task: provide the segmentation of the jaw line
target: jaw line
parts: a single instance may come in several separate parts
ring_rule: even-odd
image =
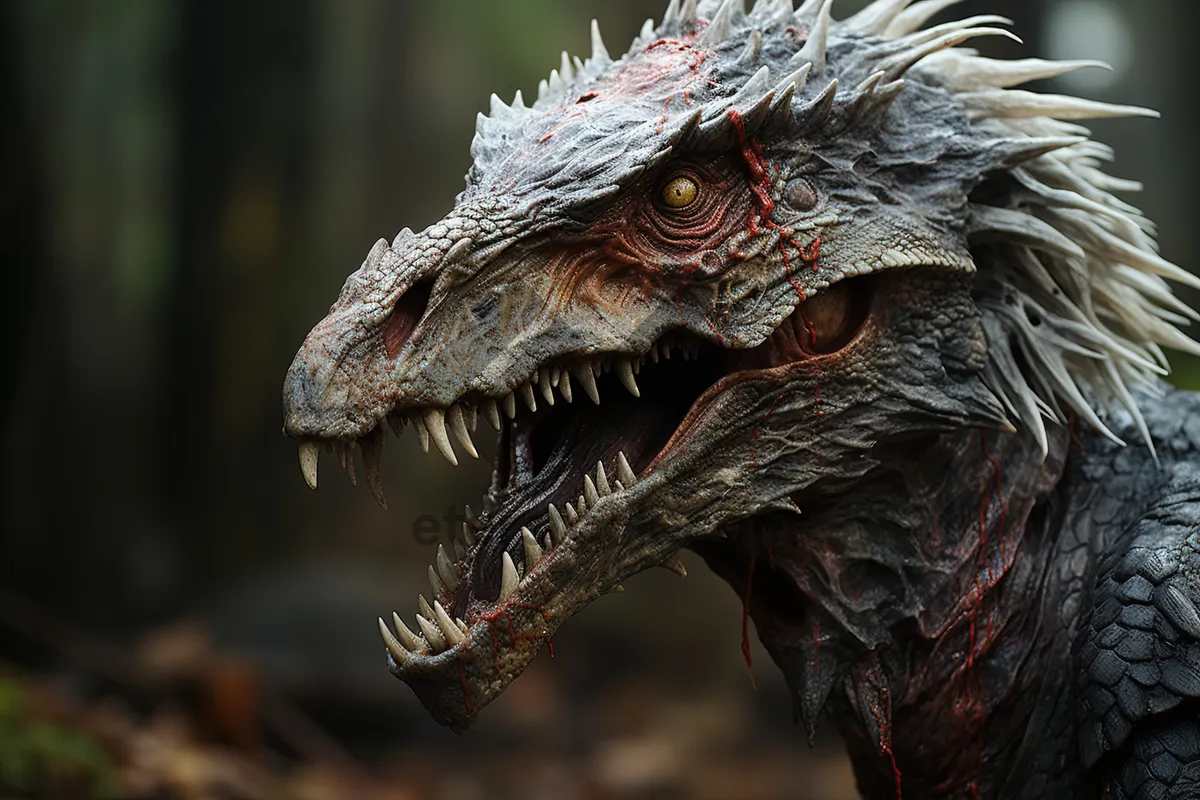
[[[643,474],[635,485],[602,498],[569,532],[569,538],[548,552],[521,578],[516,591],[503,601],[492,602],[482,609],[475,602],[468,616],[468,633],[463,641],[439,653],[410,653],[399,663],[392,653],[387,654],[389,671],[411,687],[433,718],[458,733],[469,727],[481,709],[501,694],[528,666],[561,625],[628,577],[658,564],[680,548],[671,537],[654,536],[654,527],[626,540],[632,516],[667,479],[661,474]],[[630,541],[644,541],[643,547],[629,547]]]

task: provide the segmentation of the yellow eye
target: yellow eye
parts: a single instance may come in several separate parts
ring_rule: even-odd
[[[679,176],[672,179],[665,184],[661,192],[661,199],[664,205],[672,209],[683,209],[693,204],[699,195],[699,187],[695,180],[686,176]]]

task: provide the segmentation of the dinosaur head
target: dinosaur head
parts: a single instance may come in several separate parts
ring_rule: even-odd
[[[1007,88],[1084,65],[989,60],[955,46],[973,37],[1006,33],[992,16],[924,28],[947,1],[880,0],[848,21],[832,22],[829,1],[760,0],[748,14],[739,1],[671,3],[658,27],[648,23],[627,54],[614,61],[593,28],[594,53],[585,63],[565,56],[530,106],[493,99],[490,116],[480,115],[466,187],[447,217],[425,230],[378,242],[297,354],[284,385],[285,431],[298,440],[304,477],[315,489],[319,451],[361,449],[368,485],[383,502],[378,463],[385,427],[408,428],[454,463],[487,425],[499,431],[498,456],[482,514],[468,523],[454,554],[440,547],[414,631],[397,618],[394,632],[381,622],[390,665],[441,723],[460,730],[516,677],[566,619],[634,573],[672,560],[680,549],[705,541],[706,558],[719,558],[725,530],[770,517],[802,518],[807,504],[842,492],[874,471],[890,448],[947,430],[1023,426],[1045,444],[1044,420],[1075,410],[1104,427],[1076,385],[1090,376],[1125,399],[1125,385],[1160,369],[1157,345],[1183,339],[1170,323],[1179,307],[1159,276],[1181,273],[1157,257],[1138,215],[1107,193],[1118,185],[1096,169],[1105,151],[1063,120],[1138,111]]]

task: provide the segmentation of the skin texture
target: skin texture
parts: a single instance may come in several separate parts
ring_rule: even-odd
[[[381,624],[390,667],[438,721],[460,731],[518,675],[567,619],[629,576],[692,548],[732,586],[795,695],[796,714],[811,731],[826,714],[845,735],[865,797],[1189,797],[1200,769],[1200,618],[1192,541],[1200,527],[1200,401],[1159,384],[1161,345],[1195,348],[1174,326],[1190,314],[1161,279],[1188,277],[1156,254],[1145,219],[1111,193],[1131,186],[1098,172],[1106,151],[1065,120],[1143,112],[1008,89],[1082,65],[990,61],[953,48],[971,37],[998,34],[992,17],[921,30],[943,3],[881,0],[854,18],[833,24],[828,3],[766,0],[747,14],[738,3],[675,3],[615,61],[599,42],[587,63],[564,60],[531,107],[497,101],[479,123],[466,188],[442,222],[377,244],[299,351],[284,383],[285,431],[300,442],[302,470],[315,488],[320,449],[362,453],[368,487],[382,503],[378,459],[387,423],[456,460],[488,419],[501,429],[494,480],[457,553],[439,552],[417,626]]]

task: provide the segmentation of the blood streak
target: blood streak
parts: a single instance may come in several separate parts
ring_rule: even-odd
[[[728,113],[737,136],[741,154],[751,175],[751,188],[757,199],[761,218],[764,224],[768,224],[776,204],[770,194],[771,179],[761,147],[753,138],[747,137],[742,116],[736,110],[730,109]],[[752,225],[752,232],[755,232],[756,226]]]
[[[751,554],[748,567],[746,588],[743,600],[743,606],[741,628],[741,643],[743,656],[747,665],[752,688],[757,689],[753,673],[752,653],[751,652],[748,634],[749,605],[753,582],[753,578],[756,562],[755,556]]]

